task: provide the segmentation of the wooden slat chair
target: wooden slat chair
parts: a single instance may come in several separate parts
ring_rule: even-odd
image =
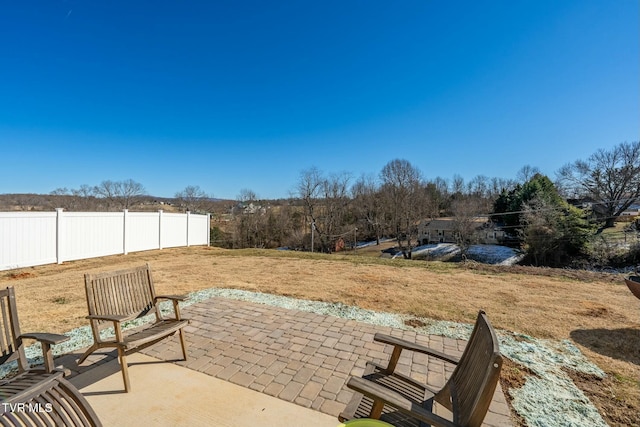
[[[55,369],[52,355],[51,346],[66,341],[70,338],[64,335],[45,333],[22,333],[20,328],[14,287],[8,287],[5,289],[0,290],[0,310],[1,314],[0,325],[0,364],[3,365],[13,362],[17,362],[18,376],[32,377],[37,378],[50,373]],[[30,367],[25,354],[25,345],[24,341],[28,339],[39,341],[42,349],[44,361],[44,367]],[[0,380],[0,384],[5,383],[10,380]]]
[[[86,399],[73,385],[63,378],[63,371],[56,371],[45,377],[41,377],[38,381],[30,381],[25,377],[11,383],[12,386],[19,386],[17,391],[8,396],[3,396],[0,412],[0,426],[89,426],[98,427],[102,425],[96,414]],[[6,387],[2,386],[3,392]]]
[[[460,358],[452,357],[418,344],[413,343],[383,334],[376,334],[374,340],[394,346],[388,365],[384,367],[368,362],[362,378],[354,377],[349,379],[347,386],[355,391],[351,401],[339,416],[340,422],[355,418],[369,418],[380,419],[396,426],[412,426],[477,427],[481,426],[490,404],[499,379],[502,362],[496,335],[484,312],[480,311],[474,328],[465,350]],[[411,378],[394,371],[403,350],[418,352],[457,365],[443,388],[437,391]],[[433,413],[434,401],[452,412],[452,420],[447,419]]]
[[[185,300],[185,296],[156,296],[150,266],[146,265],[130,269],[92,274],[85,274],[85,284],[90,323],[93,333],[94,343],[82,356],[78,361],[79,365],[92,353],[101,348],[117,348],[126,392],[131,391],[126,356],[151,345],[178,332],[180,339],[184,360],[188,360],[183,329],[189,321],[181,318],[179,302]],[[131,320],[143,317],[153,313],[155,317],[153,322],[123,334],[122,323]],[[158,303],[162,300],[169,300],[173,302],[174,318],[166,318],[162,315]],[[112,325],[116,333],[105,338],[101,336],[101,331]]]
[[[67,425],[100,426],[100,422],[88,403],[75,387],[62,378],[66,371],[54,367],[51,346],[69,340],[68,336],[48,333],[21,333],[14,288],[10,287],[0,290],[0,364],[5,365],[17,361],[17,374],[0,380],[0,425]],[[26,357],[24,341],[30,338],[41,343],[44,360],[44,367],[30,367]],[[61,422],[68,419],[66,424]],[[75,425],[70,421],[75,420]]]

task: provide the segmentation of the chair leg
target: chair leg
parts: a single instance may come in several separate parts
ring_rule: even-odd
[[[119,361],[121,366],[121,372],[122,372],[125,391],[127,394],[130,390],[130,382],[129,378],[128,367],[125,354],[125,350],[121,347],[119,347],[118,350],[119,357]]]
[[[185,338],[183,329],[181,329],[180,328],[179,333],[183,355],[185,362],[187,359],[187,355]]]
[[[382,413],[384,407],[384,403],[382,400],[374,399],[370,413],[370,418],[375,419],[379,419]]]
[[[79,365],[85,361],[88,356],[99,348],[97,344],[94,343],[89,347],[81,357],[77,360],[77,364]]]
[[[43,353],[45,370],[47,373],[51,373],[55,369],[52,352],[51,350],[51,346],[49,343],[41,342],[42,351]]]

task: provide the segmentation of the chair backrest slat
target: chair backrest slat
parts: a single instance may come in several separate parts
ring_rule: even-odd
[[[125,270],[93,274],[85,274],[85,281],[88,309],[90,315],[120,315],[140,317],[150,313],[154,306],[155,293],[151,279],[150,269],[148,265]]]
[[[454,422],[459,425],[469,427],[480,427],[492,400],[499,377],[502,364],[502,356],[500,355],[497,337],[484,312],[480,311],[474,329],[459,362],[443,390],[449,393],[453,410]]]

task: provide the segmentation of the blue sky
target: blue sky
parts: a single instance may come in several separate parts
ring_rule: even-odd
[[[287,197],[294,189],[302,171],[314,166],[327,174],[347,172],[356,178],[363,174],[377,176],[386,163],[397,158],[409,160],[428,179],[438,177],[450,180],[456,174],[468,180],[478,175],[512,179],[524,165],[535,166],[553,179],[561,166],[624,142],[640,140],[640,3],[636,0],[374,1],[178,1],[18,0],[3,2],[0,17],[0,193],[47,193],[59,187],[76,188],[105,181],[132,179],[143,184],[150,195],[170,197],[191,184],[218,198],[235,198],[242,189],[250,189],[263,198]]]

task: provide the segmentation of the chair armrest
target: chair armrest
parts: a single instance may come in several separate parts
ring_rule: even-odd
[[[176,301],[184,301],[188,298],[187,297],[186,295],[159,295],[154,298],[155,301],[164,299]]]
[[[70,339],[70,337],[64,335],[48,333],[28,333],[19,335],[21,339],[33,339],[39,341],[41,345],[45,368],[45,372],[50,373],[56,370],[53,359],[53,355],[51,349],[51,345],[62,343]]]
[[[160,300],[171,300],[173,304],[174,316],[175,320],[181,320],[181,315],[180,311],[179,302],[186,300],[188,296],[182,295],[159,295],[154,298],[154,305]],[[161,313],[159,319],[164,318]]]
[[[65,335],[46,333],[24,333],[19,337],[25,339],[33,339],[47,344],[52,345],[58,344],[66,341],[71,338]]]
[[[438,351],[429,348],[429,347],[384,334],[376,333],[373,340],[392,345],[399,348],[426,354],[456,365],[459,363],[460,358],[455,356],[448,355]]]
[[[118,315],[89,315],[85,317],[90,320],[99,320],[116,322],[120,322],[128,320],[131,318],[134,318],[134,316]]]
[[[372,399],[383,402],[387,405],[391,406],[408,415],[430,425],[441,427],[457,427],[454,423],[430,412],[414,402],[407,399],[400,394],[392,390],[368,380],[357,377],[351,377],[347,384],[348,387]]]

